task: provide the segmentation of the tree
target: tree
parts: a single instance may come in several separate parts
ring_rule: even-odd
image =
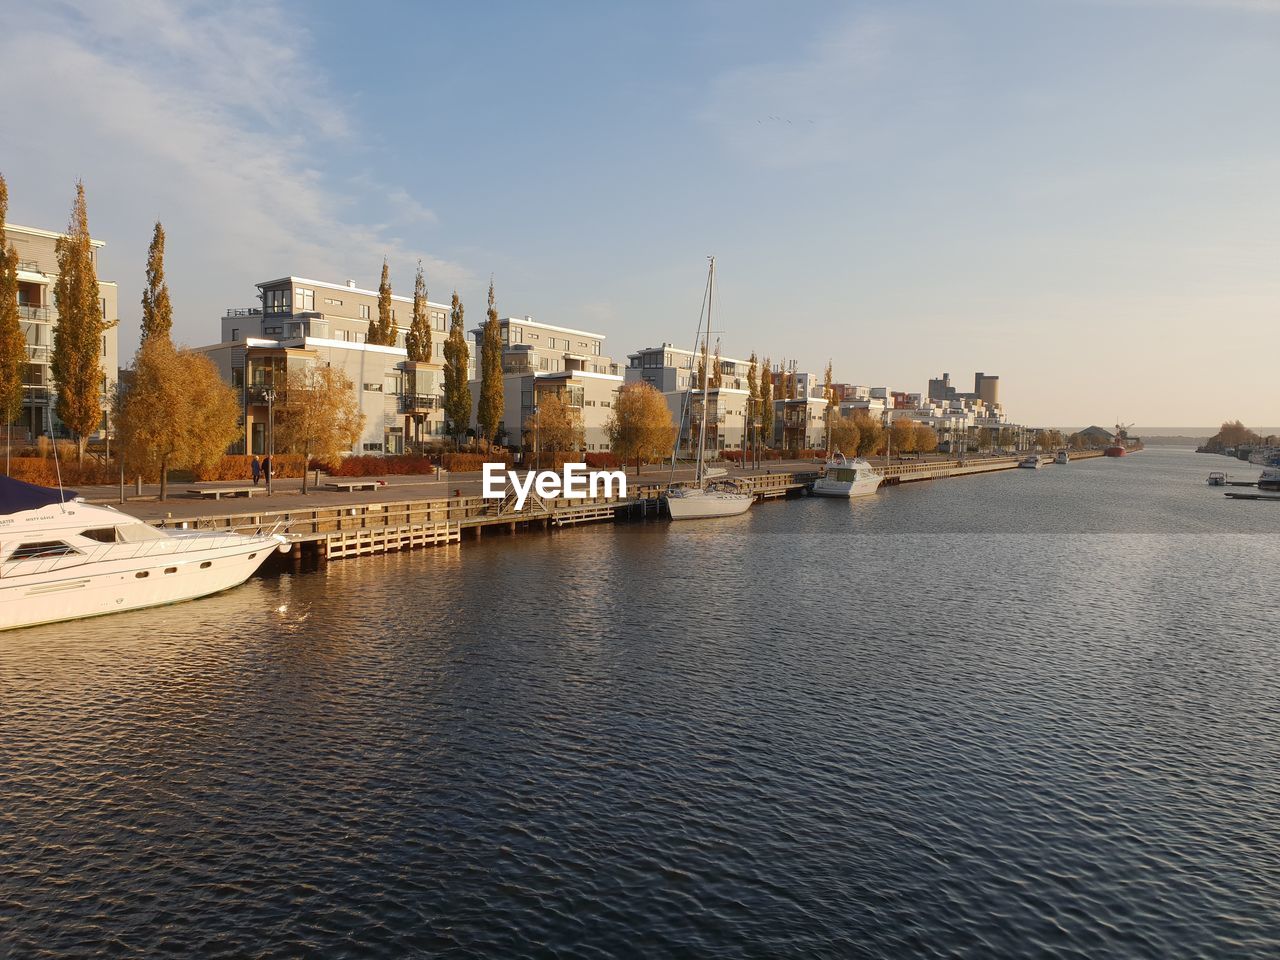
[[[858,456],[864,457],[872,455],[881,448],[884,431],[880,423],[863,410],[856,410],[853,414],[852,419],[859,432],[858,446],[856,452]]]
[[[914,451],[916,447],[915,440],[915,431],[917,424],[909,418],[897,418],[892,421],[890,429],[890,438],[893,451],[899,454],[909,453]]]
[[[161,500],[167,499],[169,470],[209,466],[218,461],[238,433],[239,401],[234,391],[222,381],[214,364],[201,354],[175,350],[167,336],[152,335],[141,344],[116,407],[117,437],[122,461],[136,474],[159,475]]]
[[[915,450],[920,453],[931,453],[937,449],[939,441],[937,432],[932,428],[924,424],[917,424],[915,430]]]
[[[419,259],[414,288],[412,319],[406,338],[407,359],[416,362],[430,362],[432,354],[432,341],[428,307],[428,296],[422,264]]]
[[[624,385],[618,391],[611,416],[606,425],[612,452],[622,462],[634,459],[638,475],[643,463],[661,459],[669,454],[674,447],[676,427],[669,407],[664,397],[649,383],[638,381]]]
[[[748,388],[749,429],[743,443],[749,446],[754,440],[756,429],[756,424],[759,414],[760,386],[757,365],[757,357],[754,349],[750,356],[747,378]]]
[[[855,418],[835,412],[830,419],[831,446],[833,450],[837,450],[848,455],[856,455],[860,445],[860,430]]]
[[[1050,445],[1050,435],[1048,431],[1044,429],[1037,430],[1035,441],[1036,445],[1041,451],[1049,449]]]
[[[1001,448],[1006,450],[1013,447],[1016,441],[1015,431],[1010,427],[1004,426],[999,429],[998,441]]]
[[[302,493],[307,494],[307,465],[312,454],[327,462],[335,462],[360,439],[365,417],[360,411],[353,384],[349,377],[338,368],[317,363],[295,366],[288,371],[284,394],[277,406],[276,443],[283,449],[303,455],[304,463]]]
[[[568,404],[560,391],[546,391],[539,396],[535,410],[525,419],[524,428],[531,444],[536,443],[540,462],[542,450],[557,451],[579,450],[584,444],[584,430],[580,411]]]
[[[370,320],[366,340],[371,345],[391,346],[395,344],[395,325],[391,315],[392,311],[392,291],[387,258],[384,257],[378,290],[377,305],[377,317]]]
[[[154,228],[153,237],[149,248],[146,271],[146,285],[142,298],[142,312],[141,338],[144,343],[151,338],[158,336],[171,341],[172,310],[169,292],[164,274],[165,233],[161,223],[157,221]]]
[[[832,438],[830,426],[833,410],[834,396],[832,368],[832,364],[829,360],[824,373],[823,397],[826,402],[824,410],[824,418],[826,422],[827,442],[828,449],[831,449]]]
[[[8,199],[6,179],[0,174],[0,414],[8,427],[21,414],[24,395],[23,374],[27,359],[26,339],[21,328],[18,306],[18,255],[16,249],[8,244],[5,232]],[[8,469],[8,431],[6,437],[6,473]]]
[[[721,387],[723,383],[723,374],[721,358],[720,344],[718,340],[714,355],[713,365],[710,377],[710,388],[717,389]]]
[[[57,391],[57,415],[77,437],[79,458],[82,462],[88,437],[101,423],[104,379],[100,360],[102,335],[111,326],[102,315],[100,293],[92,256],[83,183],[77,180],[76,195],[67,232],[55,242],[59,274],[54,288],[59,318],[54,334],[51,368]]]
[[[459,442],[470,424],[472,399],[468,383],[468,367],[469,351],[465,336],[463,321],[465,309],[455,289],[452,299],[450,331],[443,348],[445,362],[444,379],[444,408],[447,421],[455,437],[455,443]]]
[[[488,294],[487,318],[482,329],[480,390],[477,413],[477,424],[481,435],[488,444],[493,442],[503,415],[504,403],[502,369],[502,347],[501,330],[495,305],[494,283],[492,277]]]
[[[980,451],[989,450],[993,443],[993,431],[987,427],[982,427],[977,432],[977,443]]]
[[[773,377],[770,360],[766,357],[762,364],[762,372],[759,391],[760,395],[760,435],[761,441],[766,447],[771,446],[774,433]]]

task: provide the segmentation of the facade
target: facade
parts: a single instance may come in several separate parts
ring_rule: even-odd
[[[581,414],[586,452],[609,451],[610,445],[607,428],[616,394],[624,381],[617,365],[603,351],[604,335],[542,323],[526,316],[499,319],[502,336],[503,414],[497,433],[498,442],[532,449],[536,438],[525,430],[541,399],[551,391],[559,394]],[[475,358],[474,371],[482,369],[483,338],[481,326],[472,329],[471,355]],[[472,423],[476,420],[480,389],[476,371],[470,381],[472,396]]]
[[[55,243],[64,234],[6,223],[6,237],[18,254],[18,287],[19,319],[26,339],[28,360],[24,376],[25,396],[22,413],[15,427],[33,439],[43,433],[63,432],[56,416],[56,388],[51,375],[53,334],[59,320],[53,293],[58,274]],[[104,412],[114,391],[119,369],[118,334],[118,296],[116,283],[99,280],[99,296],[103,318],[112,325],[103,335],[101,356]],[[101,240],[90,240],[91,252],[97,268],[99,251],[106,245]]]
[[[693,456],[702,416],[702,392],[698,377],[701,354],[665,343],[659,346],[646,348],[629,355],[624,377],[627,383],[646,382],[663,394],[675,422],[679,427],[679,448],[684,455]],[[704,449],[713,452],[742,449],[746,438],[749,400],[748,378],[750,361],[721,356],[719,362],[720,386],[707,388],[707,422]],[[709,353],[707,375],[709,384],[714,374],[715,354]]]
[[[443,406],[443,345],[447,332],[450,306],[428,302],[428,312],[432,333],[432,361],[410,362],[403,342],[412,317],[412,298],[392,295],[392,314],[397,329],[396,346],[370,345],[367,341],[369,321],[377,317],[377,291],[355,287],[354,280],[342,285],[290,276],[258,284],[261,307],[229,308],[221,321],[221,342],[200,349],[216,363],[224,379],[241,392],[243,433],[237,452],[266,453],[268,444],[269,388],[279,396],[293,367],[322,363],[341,369],[351,381],[365,422],[362,435],[350,453],[399,453],[447,437]]]

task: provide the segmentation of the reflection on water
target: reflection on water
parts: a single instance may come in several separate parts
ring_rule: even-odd
[[[1280,860],[1275,588],[1280,512],[1273,504],[1232,503],[1202,483],[1215,459],[1153,449],[1133,458],[895,488],[859,504],[814,499],[767,505],[725,522],[597,527],[333,564],[323,572],[254,581],[225,595],[178,606],[2,635],[0,650],[0,954],[338,955],[1109,956],[1275,956],[1280,949]]]

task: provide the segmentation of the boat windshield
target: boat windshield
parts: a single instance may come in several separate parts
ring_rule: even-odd
[[[134,543],[152,540],[165,539],[168,535],[163,531],[144,523],[134,523],[117,526],[117,533],[120,542],[129,543]]]

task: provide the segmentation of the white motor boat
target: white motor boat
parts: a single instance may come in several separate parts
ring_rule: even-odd
[[[1264,468],[1257,482],[1257,486],[1259,490],[1280,490],[1280,466],[1269,466]]]
[[[1055,454],[1054,461],[1055,464],[1068,464],[1070,461],[1068,450],[1060,450]]]
[[[41,487],[0,476],[0,630],[64,621],[178,602],[213,594],[245,582],[275,550],[288,551],[287,538],[271,533],[248,535],[219,531],[160,530],[109,506],[84,503],[71,492]]]
[[[824,475],[814,482],[812,491],[815,495],[831,497],[852,498],[874,494],[884,479],[882,473],[874,468],[869,462],[861,458],[849,460],[837,451],[826,463]]]
[[[1041,461],[1038,455],[1024,457],[1018,464],[1019,468],[1034,469],[1039,469],[1041,466]]]
[[[693,483],[688,486],[671,485],[664,498],[671,520],[696,519],[736,516],[746,512],[754,502],[754,495],[741,491],[729,480],[712,478],[726,477],[727,469],[707,466],[705,455],[705,445],[708,399],[708,367],[710,363],[708,336],[703,334],[702,319],[700,315],[695,347],[701,344],[702,355],[701,370],[701,417],[698,434],[698,449]],[[715,272],[715,261],[713,256],[710,260],[706,293],[706,329],[710,331]],[[685,399],[685,410],[689,410],[693,389],[692,382]],[[676,457],[673,450],[672,464],[673,474]],[[679,443],[680,428],[676,430],[676,442]],[[685,423],[683,410],[680,424]]]
[[[1227,483],[1227,476],[1224,472],[1214,471],[1208,475],[1207,481],[1208,485],[1217,486],[1225,486]]]

